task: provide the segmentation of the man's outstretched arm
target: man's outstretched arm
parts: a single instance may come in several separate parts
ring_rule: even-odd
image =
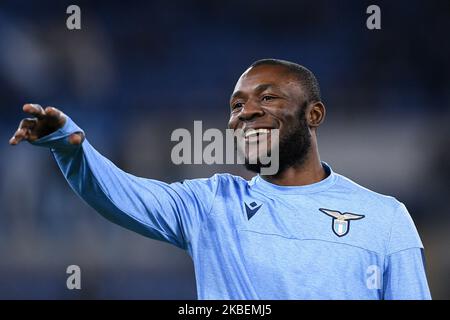
[[[23,109],[34,117],[22,120],[18,129],[10,141],[10,145],[15,145],[24,140],[36,145],[50,148],[62,172],[73,189],[91,206],[108,219],[122,226],[154,239],[165,241],[187,250],[190,243],[200,228],[201,223],[211,208],[217,185],[216,178],[188,180],[183,183],[168,184],[160,181],[136,177],[121,170],[95,150],[85,138],[84,132],[68,117],[62,112],[55,108],[49,107],[44,110],[38,105],[26,104]]]

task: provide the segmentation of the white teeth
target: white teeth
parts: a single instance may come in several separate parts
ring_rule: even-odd
[[[247,138],[254,135],[261,134],[267,134],[271,131],[268,129],[260,128],[262,129],[249,129],[249,130],[245,132],[245,138]]]

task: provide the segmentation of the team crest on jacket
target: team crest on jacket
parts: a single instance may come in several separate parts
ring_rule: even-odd
[[[350,220],[358,220],[363,218],[366,216],[347,212],[341,213],[340,211],[327,209],[321,207],[319,210],[332,218],[332,230],[338,237],[342,237],[349,233],[350,227]]]

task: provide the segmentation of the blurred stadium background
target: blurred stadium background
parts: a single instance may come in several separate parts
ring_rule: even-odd
[[[194,271],[190,258],[182,250],[140,236],[110,223],[81,201],[69,188],[48,151],[25,144],[12,148],[7,143],[22,117],[21,106],[28,101],[60,107],[82,127],[93,145],[122,168],[134,174],[171,182],[186,178],[207,177],[216,172],[228,171],[250,177],[243,168],[231,166],[174,166],[170,160],[170,133],[177,128],[193,128],[193,120],[204,120],[203,128],[225,128],[229,115],[228,98],[239,75],[253,60],[269,57],[291,60],[305,65],[315,72],[321,84],[324,101],[328,109],[326,122],[319,131],[319,145],[322,158],[338,172],[373,190],[394,196],[406,204],[418,228],[426,249],[429,282],[434,299],[450,299],[450,187],[450,41],[450,1],[444,1],[224,1],[77,1],[82,13],[82,31],[69,31],[66,27],[68,1],[0,1],[0,205],[0,299],[95,298],[196,299]],[[377,3],[382,9],[382,31],[369,31],[366,27],[366,7]],[[65,269],[70,264],[80,265],[82,272],[82,290],[67,291]]]

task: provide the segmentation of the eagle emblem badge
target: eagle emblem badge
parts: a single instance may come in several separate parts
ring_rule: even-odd
[[[338,237],[342,237],[349,233],[350,227],[350,221],[355,220],[360,220],[366,216],[347,212],[341,213],[340,211],[321,208],[319,210],[332,218],[332,230]]]

